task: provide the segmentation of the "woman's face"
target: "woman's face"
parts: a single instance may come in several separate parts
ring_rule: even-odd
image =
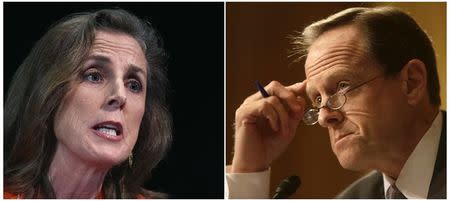
[[[143,52],[137,41],[129,35],[118,33],[98,31],[88,58],[82,67],[82,73],[72,90],[66,95],[56,113],[54,129],[58,143],[57,150],[64,150],[82,161],[102,167],[110,167],[120,163],[128,157],[137,140],[139,129],[145,109],[147,70],[147,63]]]

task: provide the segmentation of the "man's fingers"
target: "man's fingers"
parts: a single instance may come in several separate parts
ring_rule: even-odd
[[[306,91],[307,81],[305,80],[301,81],[303,82],[299,82],[286,87],[288,89],[291,91],[297,96],[303,95]]]
[[[273,81],[268,85],[264,87],[270,96],[269,98],[273,96],[278,98],[281,104],[285,106],[285,110],[292,117],[297,118],[303,114],[305,107],[305,101],[299,96],[305,92],[306,86],[306,80],[288,86],[284,86],[280,83],[276,81]],[[244,104],[250,104],[257,101],[264,99],[260,92],[258,91],[252,95],[247,98],[244,102]],[[279,107],[277,111],[281,111]],[[284,127],[283,125],[280,126]]]
[[[237,128],[246,124],[256,124],[257,118],[263,118],[267,119],[272,129],[277,132],[280,128],[279,121],[280,123],[279,118],[277,112],[273,106],[267,101],[262,99],[262,100],[248,104],[242,104],[236,111],[236,124]]]
[[[243,103],[245,104],[246,103],[256,101],[260,99],[264,98],[260,92],[259,91],[255,93],[245,99]]]
[[[272,106],[275,110],[277,113],[277,114],[279,121],[280,129],[281,133],[286,133],[288,130],[288,119],[289,121],[288,113],[283,105],[279,99],[275,96],[272,96],[265,99],[263,100],[268,103],[269,103],[269,106]]]
[[[263,88],[268,92],[268,94],[271,96],[279,94],[276,90],[278,90],[282,87],[283,87],[295,94],[293,95],[295,96],[304,95],[302,94],[306,92],[305,91],[307,83],[305,79],[304,81],[296,83],[286,87],[277,81],[273,81]],[[244,102],[245,103],[246,102],[253,101],[264,98],[261,93],[262,92],[257,91],[257,92],[248,97],[247,98]]]
[[[294,90],[304,88],[305,84],[301,83],[300,84],[298,83],[290,86],[290,88],[282,85],[278,82],[274,81],[268,85],[268,92],[273,95],[278,97],[284,102],[291,112],[291,114],[295,116],[295,114],[297,114],[303,111],[305,105],[301,105],[301,102],[297,101],[297,95]]]
[[[257,118],[264,118],[268,120],[270,125],[272,129],[276,132],[280,131],[282,133],[286,133],[289,128],[289,114],[285,107],[279,98],[275,96],[272,96],[267,98],[259,100],[255,102],[247,104],[243,104],[237,111],[237,120],[243,121],[241,122],[245,124],[248,123],[255,124]]]
[[[278,132],[280,129],[280,123],[279,116],[277,113],[277,111],[273,105],[264,100],[261,101],[261,106],[257,107],[259,108],[259,116],[261,115],[268,120],[271,127],[275,132]]]

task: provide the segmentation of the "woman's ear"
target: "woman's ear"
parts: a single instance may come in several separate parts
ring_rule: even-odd
[[[400,73],[400,78],[402,82],[402,91],[407,96],[408,104],[412,106],[416,105],[421,102],[423,98],[428,98],[427,89],[427,73],[425,64],[420,60],[416,59],[412,59],[404,66]]]

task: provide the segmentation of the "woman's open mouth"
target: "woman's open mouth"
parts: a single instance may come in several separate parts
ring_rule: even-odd
[[[102,122],[92,127],[92,128],[94,131],[94,133],[101,137],[105,138],[109,140],[113,140],[115,141],[119,140],[123,138],[123,130],[122,126],[119,122],[107,121],[106,122]]]

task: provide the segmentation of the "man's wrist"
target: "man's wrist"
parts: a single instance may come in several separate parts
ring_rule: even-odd
[[[237,161],[233,160],[233,162],[230,166],[229,171],[226,172],[233,173],[243,173],[260,172],[265,171],[270,167],[268,166],[262,165],[258,165],[250,164],[252,165],[246,164],[244,164]]]

